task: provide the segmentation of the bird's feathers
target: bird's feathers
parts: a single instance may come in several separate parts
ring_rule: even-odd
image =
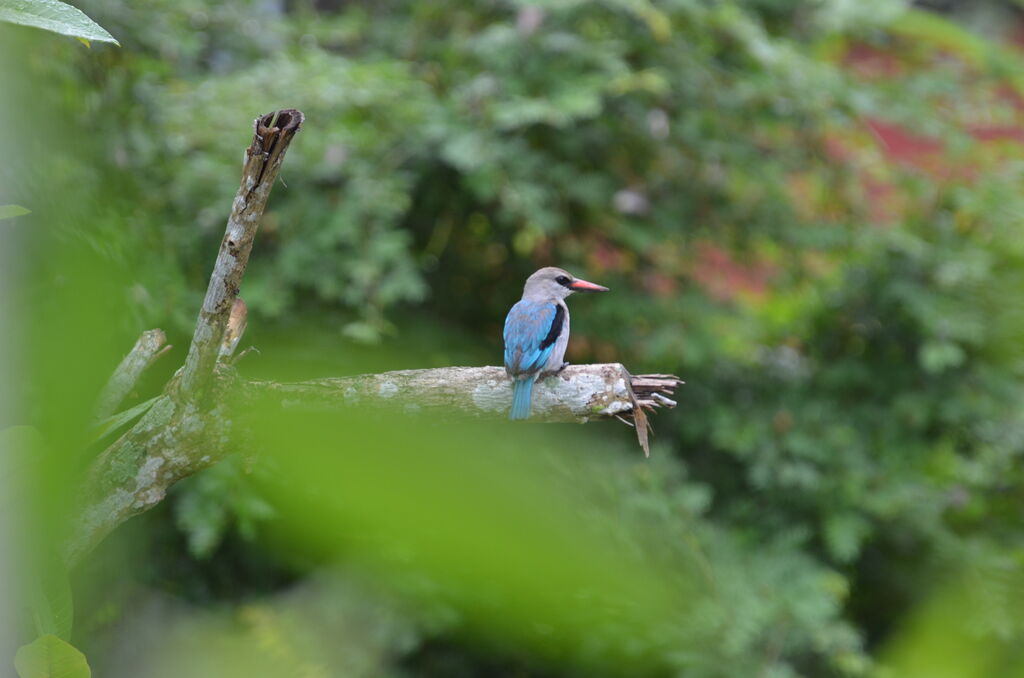
[[[540,302],[523,299],[514,305],[507,316],[504,331],[506,369],[510,375],[529,374],[539,372],[546,364],[563,329],[565,318],[565,312],[562,304],[549,301]]]
[[[513,402],[509,417],[513,420],[522,419],[527,419],[531,411],[532,389],[537,376],[535,375],[525,377],[516,379],[513,384]]]

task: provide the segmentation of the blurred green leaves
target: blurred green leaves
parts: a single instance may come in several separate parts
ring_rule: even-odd
[[[119,44],[108,32],[75,7],[58,0],[0,0],[0,21],[39,28],[49,31],[78,38],[84,41],[98,41]]]
[[[446,2],[429,9],[412,2],[368,20],[363,9],[321,14],[300,8],[285,22],[241,1],[212,9],[196,1],[172,13],[158,13],[159,28],[130,21],[131,9],[116,3],[100,8],[112,26],[123,22],[136,50],[176,55],[176,80],[129,70],[124,77],[138,78],[149,112],[136,134],[125,135],[127,165],[160,173],[168,190],[150,198],[175,215],[167,232],[180,259],[200,262],[224,223],[224,193],[231,190],[241,110],[264,110],[288,103],[306,111],[316,141],[296,146],[300,155],[283,177],[292,189],[276,194],[246,287],[256,312],[278,318],[301,300],[340,305],[350,313],[348,336],[371,340],[391,331],[388,310],[426,299],[428,287],[437,301],[460,296],[469,279],[492,290],[510,266],[519,275],[529,268],[513,256],[551,250],[547,257],[570,263],[599,247],[633,251],[649,266],[661,243],[685,230],[682,245],[700,231],[792,238],[781,172],[817,162],[805,144],[793,144],[788,122],[793,116],[832,120],[843,114],[850,84],[840,70],[813,58],[761,27],[756,11],[686,2],[664,8],[651,3],[567,3],[503,8],[495,13]],[[257,57],[244,45],[247,33],[224,20],[230,6],[262,16],[262,40],[277,44],[300,40],[301,49],[281,50],[269,58]],[[627,192],[656,207],[631,216],[615,215],[614,196]],[[443,240],[434,236],[449,223],[466,224],[478,214],[489,229],[458,228]],[[507,301],[493,294],[485,311],[500,316]],[[677,276],[678,261],[664,262],[658,273]],[[265,88],[266,72],[275,72],[274,87]],[[756,139],[744,134],[758,120]],[[169,36],[191,34],[188,43]]]
[[[182,482],[177,489],[180,494],[175,506],[176,522],[188,537],[189,551],[197,558],[208,558],[219,544],[228,528],[234,527],[243,538],[251,540],[255,538],[258,526],[274,516],[274,510],[264,497],[253,488],[240,459],[232,457],[222,461],[210,469]]]
[[[392,589],[402,590],[421,605],[445,603],[459,611],[461,631],[493,643],[533,646],[540,655],[638,675],[648,673],[660,660],[651,650],[669,641],[674,618],[695,604],[707,582],[697,580],[695,560],[658,564],[644,560],[645,529],[638,523],[634,534],[611,535],[616,510],[599,496],[601,464],[588,463],[584,455],[561,450],[557,469],[553,444],[541,437],[516,435],[502,427],[408,422],[401,427],[389,426],[386,418],[288,415],[261,410],[256,427],[270,454],[270,470],[262,480],[283,517],[276,534],[285,548],[340,555]]]
[[[438,609],[450,609],[447,632],[488,648],[525,648],[549,664],[610,675],[660,675],[669,668],[698,676],[720,676],[768,665],[783,670],[777,654],[815,628],[817,649],[839,663],[861,657],[857,633],[835,619],[845,592],[841,578],[792,553],[793,535],[753,547],[701,520],[709,501],[707,489],[687,482],[674,462],[663,460],[652,469],[644,462],[615,459],[612,446],[594,445],[581,450],[571,434],[518,427],[407,419],[395,427],[392,414],[310,415],[260,408],[253,413],[255,430],[270,455],[254,474],[279,516],[266,525],[261,543],[300,562],[343,562],[409,602],[410,609],[424,611],[419,623],[428,625]],[[772,599],[770,592],[783,585],[802,588],[796,599]],[[755,573],[745,569],[751,558],[758,563]]]
[[[915,611],[902,630],[886,649],[881,664],[885,673],[910,678],[987,678],[1024,676],[1024,663],[1019,652],[1021,635],[1024,631],[1023,599],[1024,585],[1024,569],[1020,560],[997,558],[999,565],[970,566],[948,578],[928,601]]]
[[[90,678],[91,672],[85,657],[81,652],[68,643],[53,635],[43,635],[34,642],[19,649],[14,662],[20,678]]]
[[[16,426],[0,430],[0,510],[13,519],[4,528],[10,530],[11,541],[8,546],[12,555],[8,561],[11,568],[10,574],[17,583],[22,598],[11,603],[19,603],[31,611],[32,627],[38,636],[53,635],[63,640],[70,640],[74,614],[72,594],[67,572],[49,537],[42,518],[33,511],[41,502],[32,491],[43,486],[40,481],[46,467],[48,452],[40,432],[30,426]]]

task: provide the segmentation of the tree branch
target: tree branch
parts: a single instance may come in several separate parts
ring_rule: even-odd
[[[114,414],[121,403],[135,387],[143,372],[161,355],[172,347],[166,345],[166,336],[160,328],[144,331],[132,349],[116,368],[99,396],[95,410],[95,417],[98,421]]]
[[[205,413],[191,403],[180,403],[166,393],[158,399],[138,422],[92,462],[85,478],[80,509],[73,518],[71,532],[63,553],[65,563],[70,567],[87,553],[118,525],[133,516],[146,510],[163,499],[168,488],[176,482],[205,468],[223,456],[225,438],[207,434],[216,418],[216,413]],[[227,433],[227,426],[220,431]]]
[[[399,407],[411,412],[440,416],[450,415],[507,418],[512,396],[511,382],[502,367],[446,367],[433,369],[408,370],[290,383],[255,381],[244,382],[242,386],[248,395],[280,401],[283,406],[299,406],[319,408],[342,408],[376,406]],[[584,423],[592,419],[632,413],[637,405],[651,409],[676,404],[667,397],[681,381],[672,375],[644,375],[633,377],[621,363],[571,365],[558,374],[539,380],[534,388],[531,421]]]
[[[232,209],[200,313],[180,380],[179,396],[201,402],[206,394],[206,388],[217,361],[231,310],[239,291],[262,214],[290,143],[301,127],[304,117],[300,111],[289,109],[268,114],[256,119],[254,139],[246,152],[241,183],[232,205]]]

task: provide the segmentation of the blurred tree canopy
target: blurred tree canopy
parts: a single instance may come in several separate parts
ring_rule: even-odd
[[[715,600],[639,649],[645,672],[691,676],[870,675],[891,660],[908,675],[939,675],[925,651],[944,642],[925,616],[907,636],[902,627],[954,572],[956,591],[927,608],[972,631],[960,657],[987,657],[1020,643],[1024,625],[1019,598],[1024,542],[1024,67],[1022,12],[1005,3],[983,3],[984,39],[942,16],[893,0],[643,0],[314,2],[310,0],[92,0],[79,6],[121,42],[121,49],[42,40],[10,28],[45,101],[88,135],[13,179],[10,200],[35,211],[47,194],[36,186],[47,172],[95,201],[84,218],[53,223],[56,235],[110,269],[103,304],[125,307],[108,347],[96,348],[96,380],[143,328],[158,325],[187,342],[233,194],[252,116],[288,105],[308,118],[264,219],[242,293],[252,311],[253,342],[294,356],[288,369],[257,356],[239,369],[287,374],[307,354],[345,353],[356,358],[322,358],[317,368],[415,367],[445,361],[498,362],[501,323],[528,272],[555,263],[614,289],[575,315],[570,361],[621,361],[635,371],[677,372],[686,380],[677,412],[658,416],[652,461],[636,460],[627,432],[592,426],[559,439],[565,448],[601,450],[600,485],[622,526],[643,525],[666,563],[684,561],[713,574]],[[288,589],[309,565],[266,549],[260,537],[288,524],[286,502],[239,458],[188,480],[146,524],[153,533],[141,582],[200,604],[244,600]],[[287,666],[309,636],[289,625],[295,599],[308,598],[299,617],[362,619],[346,668],[300,675],[553,675],[579,665],[561,658],[541,663],[520,647],[479,645],[456,632],[455,604],[412,613],[354,576],[337,581],[306,579],[283,609],[245,605],[230,644],[253,636]],[[79,609],[89,661],[103,666],[130,598],[115,603],[86,599]],[[359,613],[309,612],[321,588],[334,591]],[[1008,663],[969,675],[1022,675]],[[979,17],[958,5],[958,20]]]

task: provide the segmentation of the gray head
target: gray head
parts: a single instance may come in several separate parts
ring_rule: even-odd
[[[574,292],[606,292],[608,288],[579,279],[562,269],[555,267],[545,267],[535,272],[527,280],[524,287],[523,298],[535,300],[563,299]]]

